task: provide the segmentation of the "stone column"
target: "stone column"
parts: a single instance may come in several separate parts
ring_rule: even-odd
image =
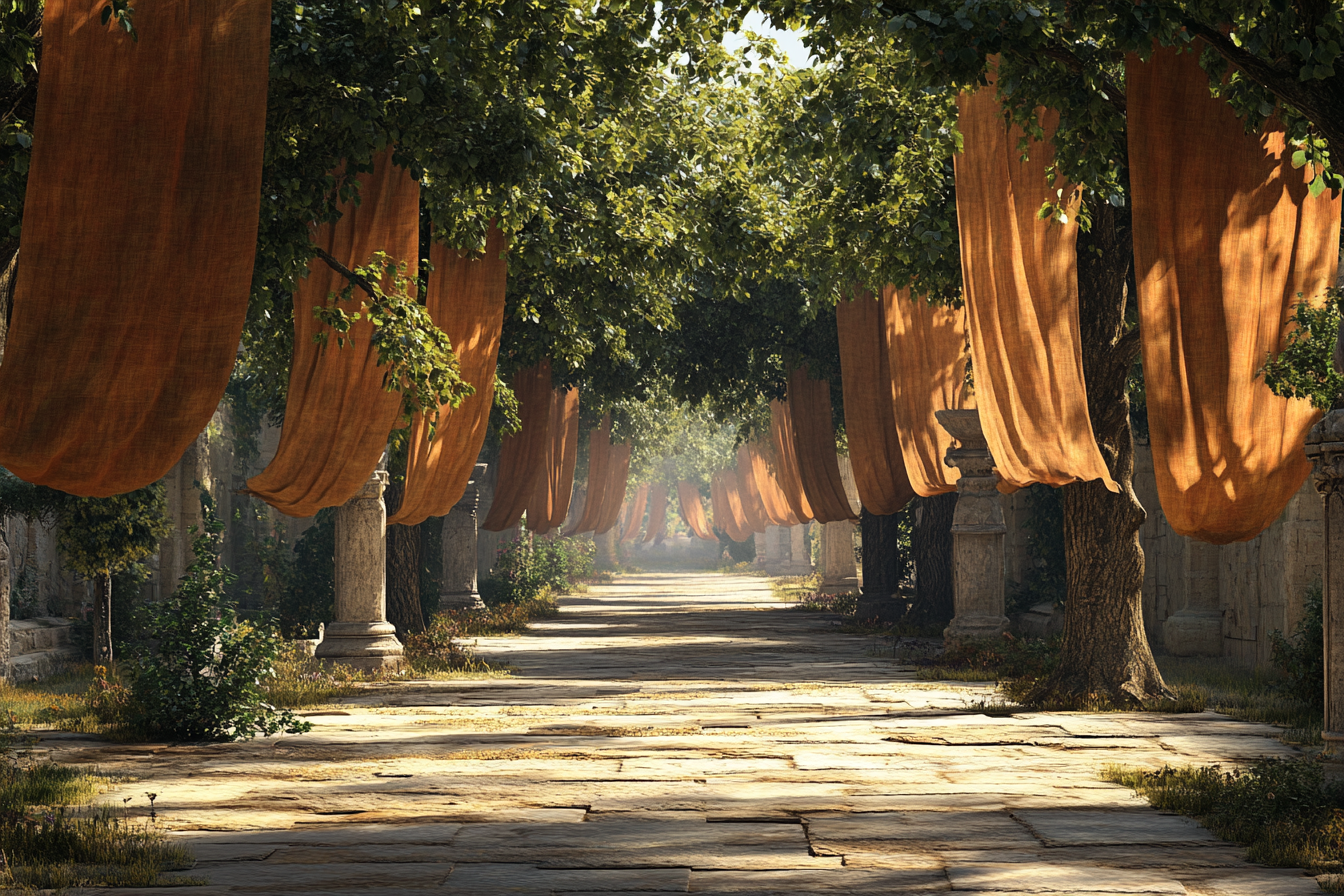
[[[386,621],[385,548],[386,511],[382,496],[388,480],[387,471],[377,470],[357,493],[335,512],[335,621],[325,627],[323,639],[316,648],[315,656],[327,662],[367,670],[400,666],[403,651],[392,624]]]
[[[1184,553],[1185,606],[1168,618],[1163,625],[1163,639],[1166,650],[1176,656],[1198,656],[1217,657],[1223,655],[1223,616],[1220,600],[1219,568],[1220,550],[1218,546],[1187,538]]]
[[[765,551],[764,560],[766,573],[773,576],[789,575],[789,537],[787,528],[778,526],[768,526],[764,535]]]
[[[793,575],[800,576],[812,575],[813,570],[807,540],[808,523],[800,523],[789,528],[790,550],[790,567]]]
[[[1322,735],[1327,753],[1333,760],[1332,777],[1338,777],[1344,762],[1344,409],[1332,409],[1310,432],[1306,441],[1306,452],[1314,462],[1313,483],[1324,499],[1324,554],[1323,575],[1324,683],[1325,711]]]
[[[462,497],[444,519],[442,534],[442,574],[439,607],[443,609],[485,609],[478,590],[478,521],[479,483],[486,474],[487,464],[477,464]]]
[[[848,521],[826,523],[822,528],[822,550],[820,556],[824,567],[822,589],[825,593],[844,593],[858,591],[859,585],[853,545],[853,523]]]
[[[1006,528],[995,476],[993,472],[994,462],[982,432],[977,410],[943,410],[936,412],[938,423],[957,440],[958,446],[948,449],[945,463],[959,469],[958,496],[952,524],[953,548],[954,617],[944,634],[945,640],[997,637],[1007,631],[1009,623],[1005,615],[1004,574],[1004,539]]]

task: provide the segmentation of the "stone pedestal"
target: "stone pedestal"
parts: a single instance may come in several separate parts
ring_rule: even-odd
[[[822,549],[820,558],[823,566],[822,592],[836,594],[859,591],[859,582],[854,554],[853,535],[854,523],[847,521],[825,523],[822,529]]]
[[[1166,651],[1177,656],[1194,656],[1217,657],[1223,655],[1223,614],[1221,609],[1219,571],[1220,550],[1218,546],[1191,539],[1186,542],[1184,556],[1185,606],[1169,617],[1163,625],[1163,638]]]
[[[445,517],[442,534],[442,580],[439,603],[440,609],[485,609],[478,590],[478,509],[479,495],[478,484],[485,476],[487,465],[477,464],[462,497]]]
[[[813,572],[807,541],[807,524],[798,524],[788,528],[789,561],[787,568],[789,575],[798,576],[807,576]]]
[[[338,509],[335,516],[335,621],[325,626],[322,640],[314,655],[327,663],[345,665],[364,670],[399,667],[403,651],[392,624],[386,621],[385,556],[386,513],[383,497],[389,474],[382,470],[374,472],[358,493]]]
[[[1309,432],[1305,451],[1314,462],[1313,483],[1324,499],[1324,562],[1323,567],[1324,689],[1325,705],[1323,738],[1326,751],[1332,760],[1332,777],[1338,777],[1344,767],[1344,410],[1336,409],[1331,411]]]
[[[944,634],[945,641],[998,637],[1008,630],[1009,622],[1005,615],[1004,574],[1004,539],[1006,528],[993,468],[994,463],[981,429],[978,410],[943,410],[935,412],[939,423],[959,444],[948,451],[944,462],[959,469],[958,497],[952,524],[953,548],[954,617]]]

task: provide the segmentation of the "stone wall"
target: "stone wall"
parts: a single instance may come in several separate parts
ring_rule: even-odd
[[[1150,447],[1140,443],[1136,447],[1134,489],[1148,516],[1140,531],[1146,561],[1143,597],[1144,623],[1155,652],[1182,655],[1222,655],[1248,666],[1271,662],[1270,631],[1292,632],[1302,617],[1304,591],[1321,578],[1323,549],[1323,504],[1308,480],[1290,502],[1281,517],[1254,540],[1222,546],[1210,545],[1177,535],[1169,526],[1158,502]],[[1021,582],[1029,561],[1022,524],[1027,511],[1023,494],[1002,496],[1008,531],[1005,564],[1008,587]]]

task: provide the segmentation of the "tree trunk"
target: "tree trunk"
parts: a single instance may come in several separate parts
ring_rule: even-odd
[[[399,636],[404,637],[407,633],[424,631],[425,627],[420,597],[421,535],[420,526],[391,525],[386,528],[386,566],[387,620],[394,625]],[[404,484],[391,482],[387,489],[387,503],[390,515],[400,503],[404,490]]]
[[[0,243],[0,363],[3,359],[12,310],[12,298],[17,277],[18,245],[14,243]]]
[[[914,527],[912,540],[916,575],[916,594],[915,601],[904,621],[910,625],[933,628],[946,626],[954,616],[953,560],[951,528],[958,495],[953,492],[926,498],[916,498],[918,519]]]
[[[895,518],[876,515],[863,508],[860,519],[860,532],[862,567],[862,594],[884,600],[896,592],[898,585],[896,569],[898,565]],[[889,518],[894,525],[886,525]]]
[[[106,666],[110,671],[113,658],[111,631],[112,585],[112,576],[106,572],[96,576],[95,585],[93,632],[94,665]]]
[[[1099,697],[1118,705],[1135,705],[1142,700],[1170,695],[1155,663],[1145,633],[1142,612],[1144,557],[1137,531],[1147,516],[1132,488],[1133,448],[1126,384],[1140,348],[1138,329],[1125,330],[1127,280],[1133,257],[1128,220],[1109,204],[1094,203],[1092,230],[1080,235],[1077,253],[1083,362],[1091,423],[1102,455],[1121,492],[1113,495],[1099,481],[1067,485],[1061,490],[1068,583],[1063,641],[1057,669],[1028,696],[1029,702],[1075,705],[1081,700]]]

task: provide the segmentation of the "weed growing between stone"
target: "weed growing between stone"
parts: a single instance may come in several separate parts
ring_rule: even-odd
[[[1311,758],[1289,760],[1261,759],[1245,770],[1223,771],[1219,766],[1170,768],[1154,772],[1116,765],[1107,766],[1102,773],[1102,779],[1130,787],[1159,809],[1193,817],[1219,837],[1247,846],[1247,860],[1275,867],[1304,867],[1316,874],[1344,872],[1344,785],[1324,782],[1321,761]]]
[[[1298,687],[1280,671],[1263,667],[1245,668],[1219,658],[1191,658],[1159,656],[1157,662],[1167,684],[1179,692],[1194,692],[1203,696],[1208,708],[1240,720],[1269,724],[1285,729],[1279,738],[1288,743],[1317,746],[1322,743],[1323,712],[1319,700],[1306,700],[1297,694]],[[1315,684],[1315,691],[1323,695],[1323,680]]]

